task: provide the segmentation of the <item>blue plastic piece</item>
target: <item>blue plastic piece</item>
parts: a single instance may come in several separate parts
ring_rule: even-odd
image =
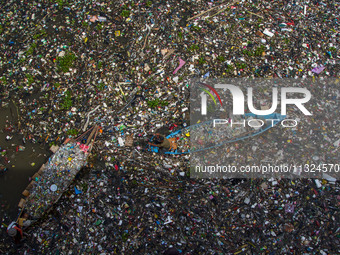
[[[75,192],[76,196],[77,195],[82,193],[83,192],[79,190],[75,187],[74,186]]]

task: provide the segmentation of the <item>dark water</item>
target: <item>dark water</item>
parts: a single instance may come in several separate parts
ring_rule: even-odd
[[[4,164],[8,168],[7,172],[0,173],[0,203],[1,207],[0,216],[5,213],[10,215],[11,217],[15,217],[19,211],[17,206],[22,196],[21,194],[29,183],[29,178],[37,172],[43,163],[45,163],[48,158],[51,154],[48,150],[48,146],[41,144],[34,144],[28,141],[24,145],[23,140],[23,136],[18,133],[18,122],[17,109],[13,102],[10,102],[8,107],[0,107],[0,143],[1,151],[5,148],[7,152],[6,156],[10,162],[6,164],[4,158],[0,156],[0,164]],[[25,146],[25,151],[16,151],[17,145],[21,145]],[[14,126],[14,132],[3,130],[10,125]],[[7,135],[13,136],[12,140],[6,140]],[[30,165],[35,162],[34,166]]]

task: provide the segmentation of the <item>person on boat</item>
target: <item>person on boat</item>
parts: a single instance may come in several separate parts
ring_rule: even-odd
[[[16,244],[19,244],[21,240],[23,237],[23,232],[18,223],[16,222],[12,222],[7,228],[7,232],[9,236],[13,237],[14,240]]]
[[[176,248],[172,247],[168,248],[164,253],[164,255],[179,255],[180,253]]]
[[[149,142],[148,144],[152,146],[155,146],[160,148],[161,152],[164,152],[169,151],[170,147],[170,143],[168,139],[164,136],[158,133],[156,133],[154,139],[153,138],[154,143]]]
[[[18,219],[18,223],[19,225],[22,229],[24,231],[29,227],[30,227],[32,222],[27,218],[29,217],[27,213],[25,213],[23,217]],[[25,233],[24,234],[25,236]]]

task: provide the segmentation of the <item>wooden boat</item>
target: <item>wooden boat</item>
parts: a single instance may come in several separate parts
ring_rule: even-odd
[[[263,120],[264,125],[260,128],[253,129],[240,127],[236,128],[230,127],[230,122],[220,126],[220,129],[212,129],[213,121],[207,121],[202,123],[198,123],[184,128],[174,132],[165,137],[170,141],[170,150],[164,153],[167,154],[185,154],[197,152],[212,149],[228,143],[231,143],[247,139],[262,134],[272,128],[285,119],[285,116],[276,113],[268,115],[264,115],[260,116],[249,113],[244,115],[241,119],[246,120],[254,119]],[[148,150],[157,153],[159,152],[159,148],[155,146],[149,146]],[[197,136],[191,139],[196,139],[196,142],[190,144],[190,138],[193,133]],[[206,134],[202,133],[205,128],[208,130]],[[221,134],[221,129],[223,129],[222,135]],[[191,144],[193,148],[189,148]],[[272,121],[265,121],[267,120],[274,120]]]
[[[87,164],[87,160],[100,127],[95,126],[90,129],[75,139],[66,139],[62,146],[52,148],[55,152],[44,165],[42,165],[38,172],[33,175],[30,183],[22,193],[25,198],[21,199],[18,205],[20,209],[18,220],[23,213],[28,214],[28,218],[33,222],[39,220],[61,197],[68,188],[80,170]]]

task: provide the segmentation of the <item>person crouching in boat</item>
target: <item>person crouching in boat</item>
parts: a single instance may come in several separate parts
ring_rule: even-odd
[[[163,153],[170,150],[170,144],[169,140],[162,135],[158,133],[156,133],[154,139],[153,138],[154,143],[149,142],[148,144],[152,146],[155,146],[160,148],[160,152]]]
[[[9,236],[13,237],[14,240],[16,244],[19,244],[21,240],[23,237],[23,232],[18,223],[14,222],[12,222],[7,228],[7,232]]]

